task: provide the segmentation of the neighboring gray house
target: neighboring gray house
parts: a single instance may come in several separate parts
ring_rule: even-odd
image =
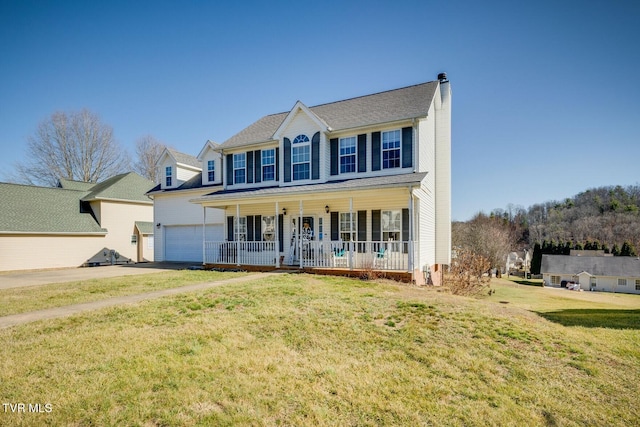
[[[556,255],[543,255],[541,270],[545,286],[560,286],[562,281],[572,281],[580,284],[581,288],[585,290],[595,290],[599,291],[640,294],[640,259],[636,257],[575,256]]]

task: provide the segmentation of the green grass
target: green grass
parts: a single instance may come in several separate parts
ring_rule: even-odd
[[[0,290],[0,316],[4,316],[49,308],[101,300],[112,297],[137,294],[147,292],[205,282],[240,276],[245,273],[225,273],[210,271],[198,271],[184,270],[133,276],[126,276],[103,279],[96,279],[83,281],[14,288]]]
[[[530,294],[543,289],[497,283],[496,294],[479,300],[452,296],[443,292],[383,282],[364,282],[345,278],[282,274],[258,281],[249,277],[245,282],[57,320],[44,321],[0,331],[0,392],[3,402],[51,403],[51,414],[21,414],[0,412],[0,425],[138,425],[142,426],[245,425],[458,425],[463,426],[507,425],[577,426],[588,425],[638,425],[640,421],[636,387],[640,380],[640,330],[568,326],[548,321],[529,310],[558,311],[569,301],[570,308],[632,309],[637,300],[554,300],[563,294]]]

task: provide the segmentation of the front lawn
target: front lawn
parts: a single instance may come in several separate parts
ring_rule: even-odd
[[[497,285],[495,294],[481,299],[458,298],[440,291],[385,282],[365,282],[346,278],[281,274],[259,281],[248,277],[246,282],[56,320],[44,321],[0,331],[0,395],[6,403],[50,404],[51,412],[35,413],[0,412],[0,425],[385,425],[639,425],[637,385],[640,381],[640,330],[562,325],[523,308],[534,287]],[[535,311],[556,310],[565,303],[551,304],[554,296],[533,296]],[[585,307],[604,308],[600,301],[577,301]],[[627,311],[639,309],[625,302]],[[616,308],[605,302],[604,309]]]

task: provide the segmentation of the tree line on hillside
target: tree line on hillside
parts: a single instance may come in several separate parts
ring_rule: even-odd
[[[5,176],[8,181],[31,185],[56,186],[61,178],[77,181],[96,183],[116,175],[132,170],[156,183],[156,172],[155,163],[166,146],[149,134],[136,140],[136,158],[132,161],[130,155],[115,140],[112,127],[102,122],[98,115],[86,109],[76,112],[56,112],[39,124],[34,132],[27,140],[27,158],[14,164],[14,171]]]
[[[606,186],[587,190],[563,201],[551,201],[533,205],[527,209],[509,204],[506,209],[495,209],[489,214],[479,213],[467,222],[457,222],[452,224],[454,247],[472,250],[488,259],[494,268],[504,265],[504,261],[508,252],[526,249],[535,249],[538,243],[537,257],[543,253],[558,254],[568,254],[569,249],[597,249],[617,255],[637,256],[635,248],[640,248],[640,186]]]

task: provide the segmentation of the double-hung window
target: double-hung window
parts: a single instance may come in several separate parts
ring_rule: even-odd
[[[635,282],[635,290],[640,290],[640,279],[636,279]]]
[[[247,217],[234,217],[234,241],[247,241]]]
[[[292,171],[293,180],[305,180],[310,179],[310,170],[311,152],[310,139],[305,135],[299,135],[293,140],[292,147]]]
[[[399,168],[401,164],[400,160],[401,158],[401,131],[398,130],[382,132],[382,169]]]
[[[207,165],[208,177],[208,181],[211,182],[215,181],[215,160],[208,160]]]
[[[355,241],[356,232],[355,213],[345,212],[347,213],[340,213],[339,222],[340,239],[343,241]]]
[[[167,166],[165,169],[165,183],[166,187],[171,187],[172,185],[172,168],[171,166]]]
[[[402,233],[401,222],[402,214],[400,210],[396,211],[381,211],[382,235],[383,241],[401,241],[401,231]]]
[[[625,278],[618,278],[618,286],[627,286],[627,279]]]
[[[239,154],[233,154],[234,180],[234,184],[238,184],[245,183],[246,179],[246,153]]]
[[[340,174],[348,173],[356,172],[356,137],[349,137],[347,138],[340,138],[339,143],[339,154]]]
[[[262,181],[271,181],[275,180],[275,149],[267,149],[261,151],[262,178]]]

